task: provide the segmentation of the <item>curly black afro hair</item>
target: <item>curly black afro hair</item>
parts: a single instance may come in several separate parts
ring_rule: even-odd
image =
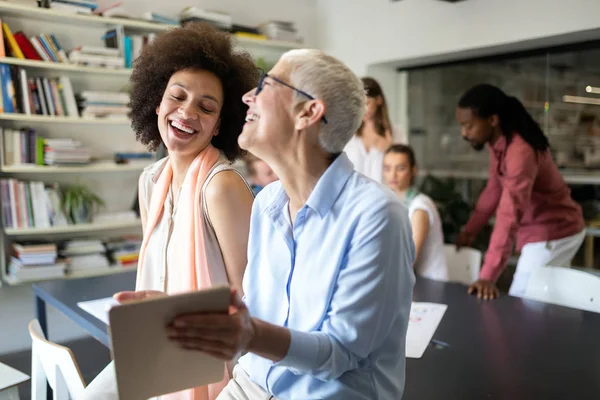
[[[223,152],[231,162],[244,154],[236,141],[243,128],[247,107],[241,99],[244,94],[256,86],[259,75],[259,70],[248,53],[234,51],[231,35],[220,31],[204,23],[188,23],[185,27],[173,29],[156,37],[150,44],[146,46],[134,63],[130,81],[132,88],[130,105],[133,129],[136,133],[136,138],[152,150],[156,150],[162,141],[158,127],[158,118],[156,110],[160,103],[169,80],[174,73],[183,70],[203,69],[214,73],[220,80],[223,87],[224,101],[220,116],[219,134],[212,139],[212,145]]]

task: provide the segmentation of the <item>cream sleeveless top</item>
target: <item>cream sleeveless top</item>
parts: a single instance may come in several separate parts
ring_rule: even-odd
[[[137,290],[155,290],[172,293],[169,283],[169,276],[178,273],[178,266],[174,264],[170,243],[174,218],[177,212],[177,204],[172,202],[177,196],[169,190],[165,202],[162,215],[156,225],[148,241],[147,252]],[[202,187],[201,194],[201,200],[203,204],[203,216],[206,228],[206,234],[205,241],[207,260],[211,268],[211,275],[214,284],[228,284],[225,264],[213,226],[207,213],[205,191],[214,176],[223,171],[233,171],[238,174],[252,195],[252,190],[240,172],[233,168],[227,159],[221,157],[210,171]],[[149,210],[151,197],[156,180],[165,164],[167,157],[143,169],[140,179],[140,190],[141,204]]]

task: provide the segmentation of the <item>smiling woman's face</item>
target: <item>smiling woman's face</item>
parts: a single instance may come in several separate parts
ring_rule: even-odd
[[[170,155],[195,156],[205,149],[218,132],[219,119],[223,101],[223,90],[220,79],[211,72],[204,70],[182,70],[173,74],[168,83],[160,104],[156,110],[158,117],[158,126],[161,137]]]

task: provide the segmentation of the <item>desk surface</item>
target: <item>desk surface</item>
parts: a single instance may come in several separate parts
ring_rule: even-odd
[[[420,399],[593,399],[600,399],[600,314],[577,310],[504,295],[490,303],[466,295],[466,286],[419,279],[414,290],[414,300],[448,304],[448,308],[433,338],[450,344],[449,348],[436,349],[430,346],[421,359],[407,359],[405,400]]]
[[[484,302],[466,294],[466,286],[418,279],[414,292],[414,300],[448,304],[448,308],[433,338],[450,344],[449,348],[436,349],[430,346],[421,359],[407,359],[405,400],[420,399],[577,399],[600,398],[600,314],[587,312],[506,296],[490,302]],[[105,325],[79,308],[77,302],[111,296],[115,292],[134,289],[135,272],[110,276],[46,282],[34,285],[35,294],[63,313],[108,347],[109,341]]]
[[[134,290],[135,286],[136,271],[126,273],[88,278],[50,281],[40,283],[33,285],[34,294],[61,312],[106,346],[111,346],[106,325],[77,306],[78,302],[108,297],[112,296],[115,292]],[[52,339],[52,326],[48,326],[49,338]]]

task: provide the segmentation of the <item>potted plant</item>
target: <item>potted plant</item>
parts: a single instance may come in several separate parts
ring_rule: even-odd
[[[92,218],[95,206],[104,206],[104,201],[94,193],[89,190],[85,185],[72,185],[63,189],[62,198],[63,196],[63,207],[65,214],[70,221],[75,224],[88,223],[92,222]]]

